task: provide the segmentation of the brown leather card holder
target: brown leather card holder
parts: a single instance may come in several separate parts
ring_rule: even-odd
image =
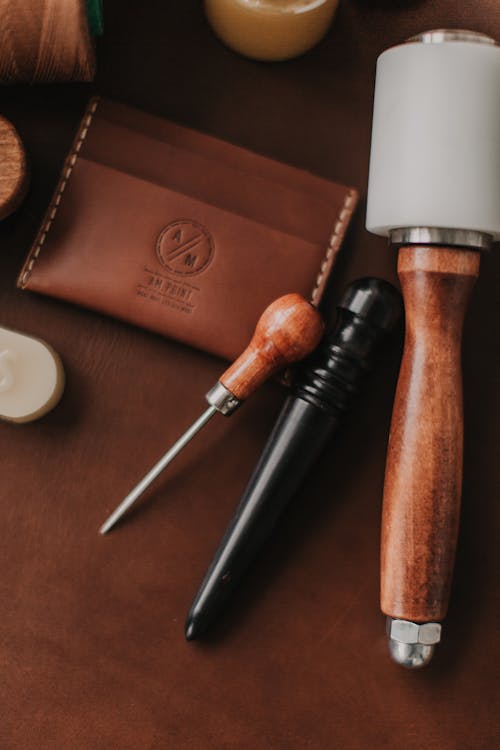
[[[86,306],[231,360],[247,344],[261,311],[274,299],[284,293],[299,292],[318,305],[357,200],[356,191],[233,145],[106,99],[92,99],[84,116],[48,211],[18,280],[18,286]]]

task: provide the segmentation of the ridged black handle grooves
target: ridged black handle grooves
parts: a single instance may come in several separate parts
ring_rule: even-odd
[[[395,325],[402,311],[401,296],[391,284],[380,279],[366,278],[350,284],[339,305],[336,324],[317,349],[298,369],[292,393],[287,399],[247,486],[237,509],[194,601],[186,622],[186,638],[193,639],[200,635],[212,622],[263,542],[268,536],[282,511],[304,479],[357,393],[362,379],[371,368],[374,353],[380,341]]]

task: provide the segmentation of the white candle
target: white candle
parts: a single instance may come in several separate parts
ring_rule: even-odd
[[[207,18],[218,37],[232,49],[248,57],[268,61],[284,60],[304,53],[319,41],[325,34],[331,22],[339,0],[205,0],[205,10]]]
[[[61,397],[64,386],[64,371],[58,356],[44,341],[0,327],[0,419],[17,422],[26,422],[34,420],[42,416],[55,406]]]

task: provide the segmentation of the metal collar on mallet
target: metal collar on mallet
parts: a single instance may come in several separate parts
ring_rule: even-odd
[[[490,249],[494,238],[489,234],[475,230],[445,228],[433,227],[403,227],[392,229],[389,234],[391,244],[398,246],[402,246],[414,244],[427,245],[437,245],[462,247],[486,251]]]
[[[432,44],[447,42],[466,42],[479,43],[497,46],[498,44],[494,38],[482,33],[464,29],[437,29],[423,32],[422,32],[407,39],[405,43],[434,43]]]

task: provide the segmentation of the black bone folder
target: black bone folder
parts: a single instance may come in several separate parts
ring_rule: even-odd
[[[201,635],[216,618],[260,547],[271,532],[278,518],[322,451],[356,396],[365,374],[371,369],[373,357],[379,344],[395,326],[402,313],[401,295],[389,282],[375,278],[364,278],[351,283],[347,288],[337,308],[338,314],[334,327],[324,338],[313,354],[298,368],[291,394],[286,401],[244,492],[235,514],[222,540],[192,605],[186,621],[185,634],[189,641]]]

